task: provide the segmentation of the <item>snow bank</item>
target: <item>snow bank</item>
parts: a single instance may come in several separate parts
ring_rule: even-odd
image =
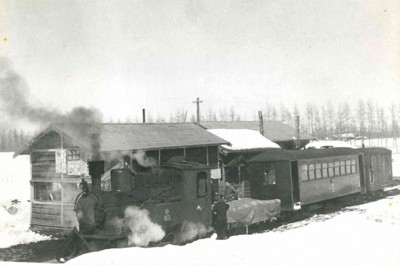
[[[229,142],[232,146],[226,145],[222,145],[223,148],[229,150],[233,151],[238,150],[257,149],[264,148],[280,148],[280,146],[261,135],[260,133],[254,130],[242,129],[210,129],[206,130],[213,134]]]
[[[22,155],[17,157],[13,160],[13,152],[1,152],[0,155],[0,202],[14,199],[25,200],[30,200],[30,179],[31,175],[30,160],[30,156],[26,155]]]
[[[350,208],[333,217],[328,217],[324,220],[318,220],[312,217],[309,224],[297,228],[293,227],[288,230],[279,229],[261,234],[234,236],[225,241],[216,240],[215,235],[211,238],[200,240],[185,246],[168,245],[160,248],[138,248],[140,247],[107,250],[83,255],[68,262],[67,265],[125,266],[129,265],[144,266],[267,266],[400,266],[400,216],[400,195],[375,202]]]
[[[19,244],[25,244],[33,242],[44,240],[48,240],[51,238],[48,236],[40,235],[29,230],[30,224],[30,210],[31,206],[29,201],[24,201],[14,204],[11,202],[4,201],[0,203],[0,248],[8,247]]]

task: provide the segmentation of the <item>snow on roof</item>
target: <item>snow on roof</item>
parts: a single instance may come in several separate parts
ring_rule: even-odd
[[[231,151],[249,150],[256,149],[261,149],[270,148],[279,149],[280,147],[279,145],[271,141],[263,136],[258,132],[254,130],[242,129],[208,129],[207,131],[223,139],[228,141],[231,145],[221,145],[222,148]]]
[[[357,148],[357,147],[350,144],[346,142],[337,140],[331,140],[327,141],[316,141],[308,143],[305,147],[305,149],[314,148],[318,149],[325,148],[339,147],[354,148],[354,149]]]

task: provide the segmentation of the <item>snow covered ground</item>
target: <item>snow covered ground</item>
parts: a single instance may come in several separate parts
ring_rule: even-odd
[[[141,248],[137,247],[107,250],[83,255],[66,263],[70,266],[86,266],[90,265],[107,266],[259,266],[400,266],[400,196],[395,196],[359,206],[350,207],[334,214],[317,215],[305,221],[293,223],[264,233],[248,235],[234,236],[225,241],[216,240],[215,236],[182,246],[169,245],[159,248]],[[30,203],[25,200],[29,198],[30,187],[29,182],[30,170],[29,159],[24,159],[25,163],[12,163],[16,166],[0,173],[0,244],[0,248],[21,243],[27,243],[50,238],[32,233],[29,229]],[[400,173],[400,154],[393,153],[393,173]],[[42,266],[44,264],[0,262],[0,266]],[[2,166],[5,160],[9,160],[10,155],[5,156],[0,152],[0,158]],[[19,212],[13,215],[6,210],[14,206]],[[21,199],[21,203],[13,205],[11,200],[17,198]]]
[[[298,222],[267,232],[258,234],[235,236],[223,241],[217,240],[213,237],[200,240],[184,246],[169,245],[159,248],[137,248],[139,247],[107,250],[83,255],[66,263],[73,266],[87,265],[102,266],[244,266],[385,266],[400,266],[400,195],[359,206],[347,208],[335,214],[317,215],[306,221]]]

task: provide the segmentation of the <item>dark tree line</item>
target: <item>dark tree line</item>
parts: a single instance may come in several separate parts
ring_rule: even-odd
[[[31,138],[32,137],[26,134],[25,134],[23,130],[11,129],[6,129],[4,128],[0,130],[0,151],[3,152],[15,151],[20,147],[28,142]]]

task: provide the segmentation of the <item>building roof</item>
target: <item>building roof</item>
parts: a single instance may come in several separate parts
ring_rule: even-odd
[[[119,151],[145,149],[147,150],[202,146],[218,145],[230,143],[194,124],[188,123],[106,123],[87,126],[92,132],[99,134],[99,152]],[[51,131],[56,131],[76,144],[82,147],[90,150],[91,146],[90,142],[91,138],[87,134],[83,134],[85,127],[74,125],[60,125],[54,124],[49,126],[35,137],[30,143],[17,151],[14,156],[27,152],[32,144],[42,138],[47,133]]]
[[[210,129],[206,130],[217,136],[225,140],[229,141],[230,145],[221,145],[222,150],[226,152],[238,152],[260,150],[264,150],[269,148],[276,149],[280,149],[280,146],[261,135],[258,131],[245,129]]]
[[[327,149],[318,149],[296,150],[289,150],[269,152],[265,152],[258,155],[249,160],[250,163],[259,162],[284,161],[295,160],[301,159],[320,158],[336,156],[341,155],[356,155],[360,153],[358,149],[347,148],[331,148]]]
[[[283,123],[279,121],[264,121],[264,136],[270,140],[274,142],[287,141],[292,141],[296,136],[296,129],[288,124]],[[215,121],[211,122],[201,122],[200,125],[206,129],[247,129],[252,130],[259,131],[259,121]],[[313,138],[309,135],[304,133],[300,133],[300,140],[309,140]]]

